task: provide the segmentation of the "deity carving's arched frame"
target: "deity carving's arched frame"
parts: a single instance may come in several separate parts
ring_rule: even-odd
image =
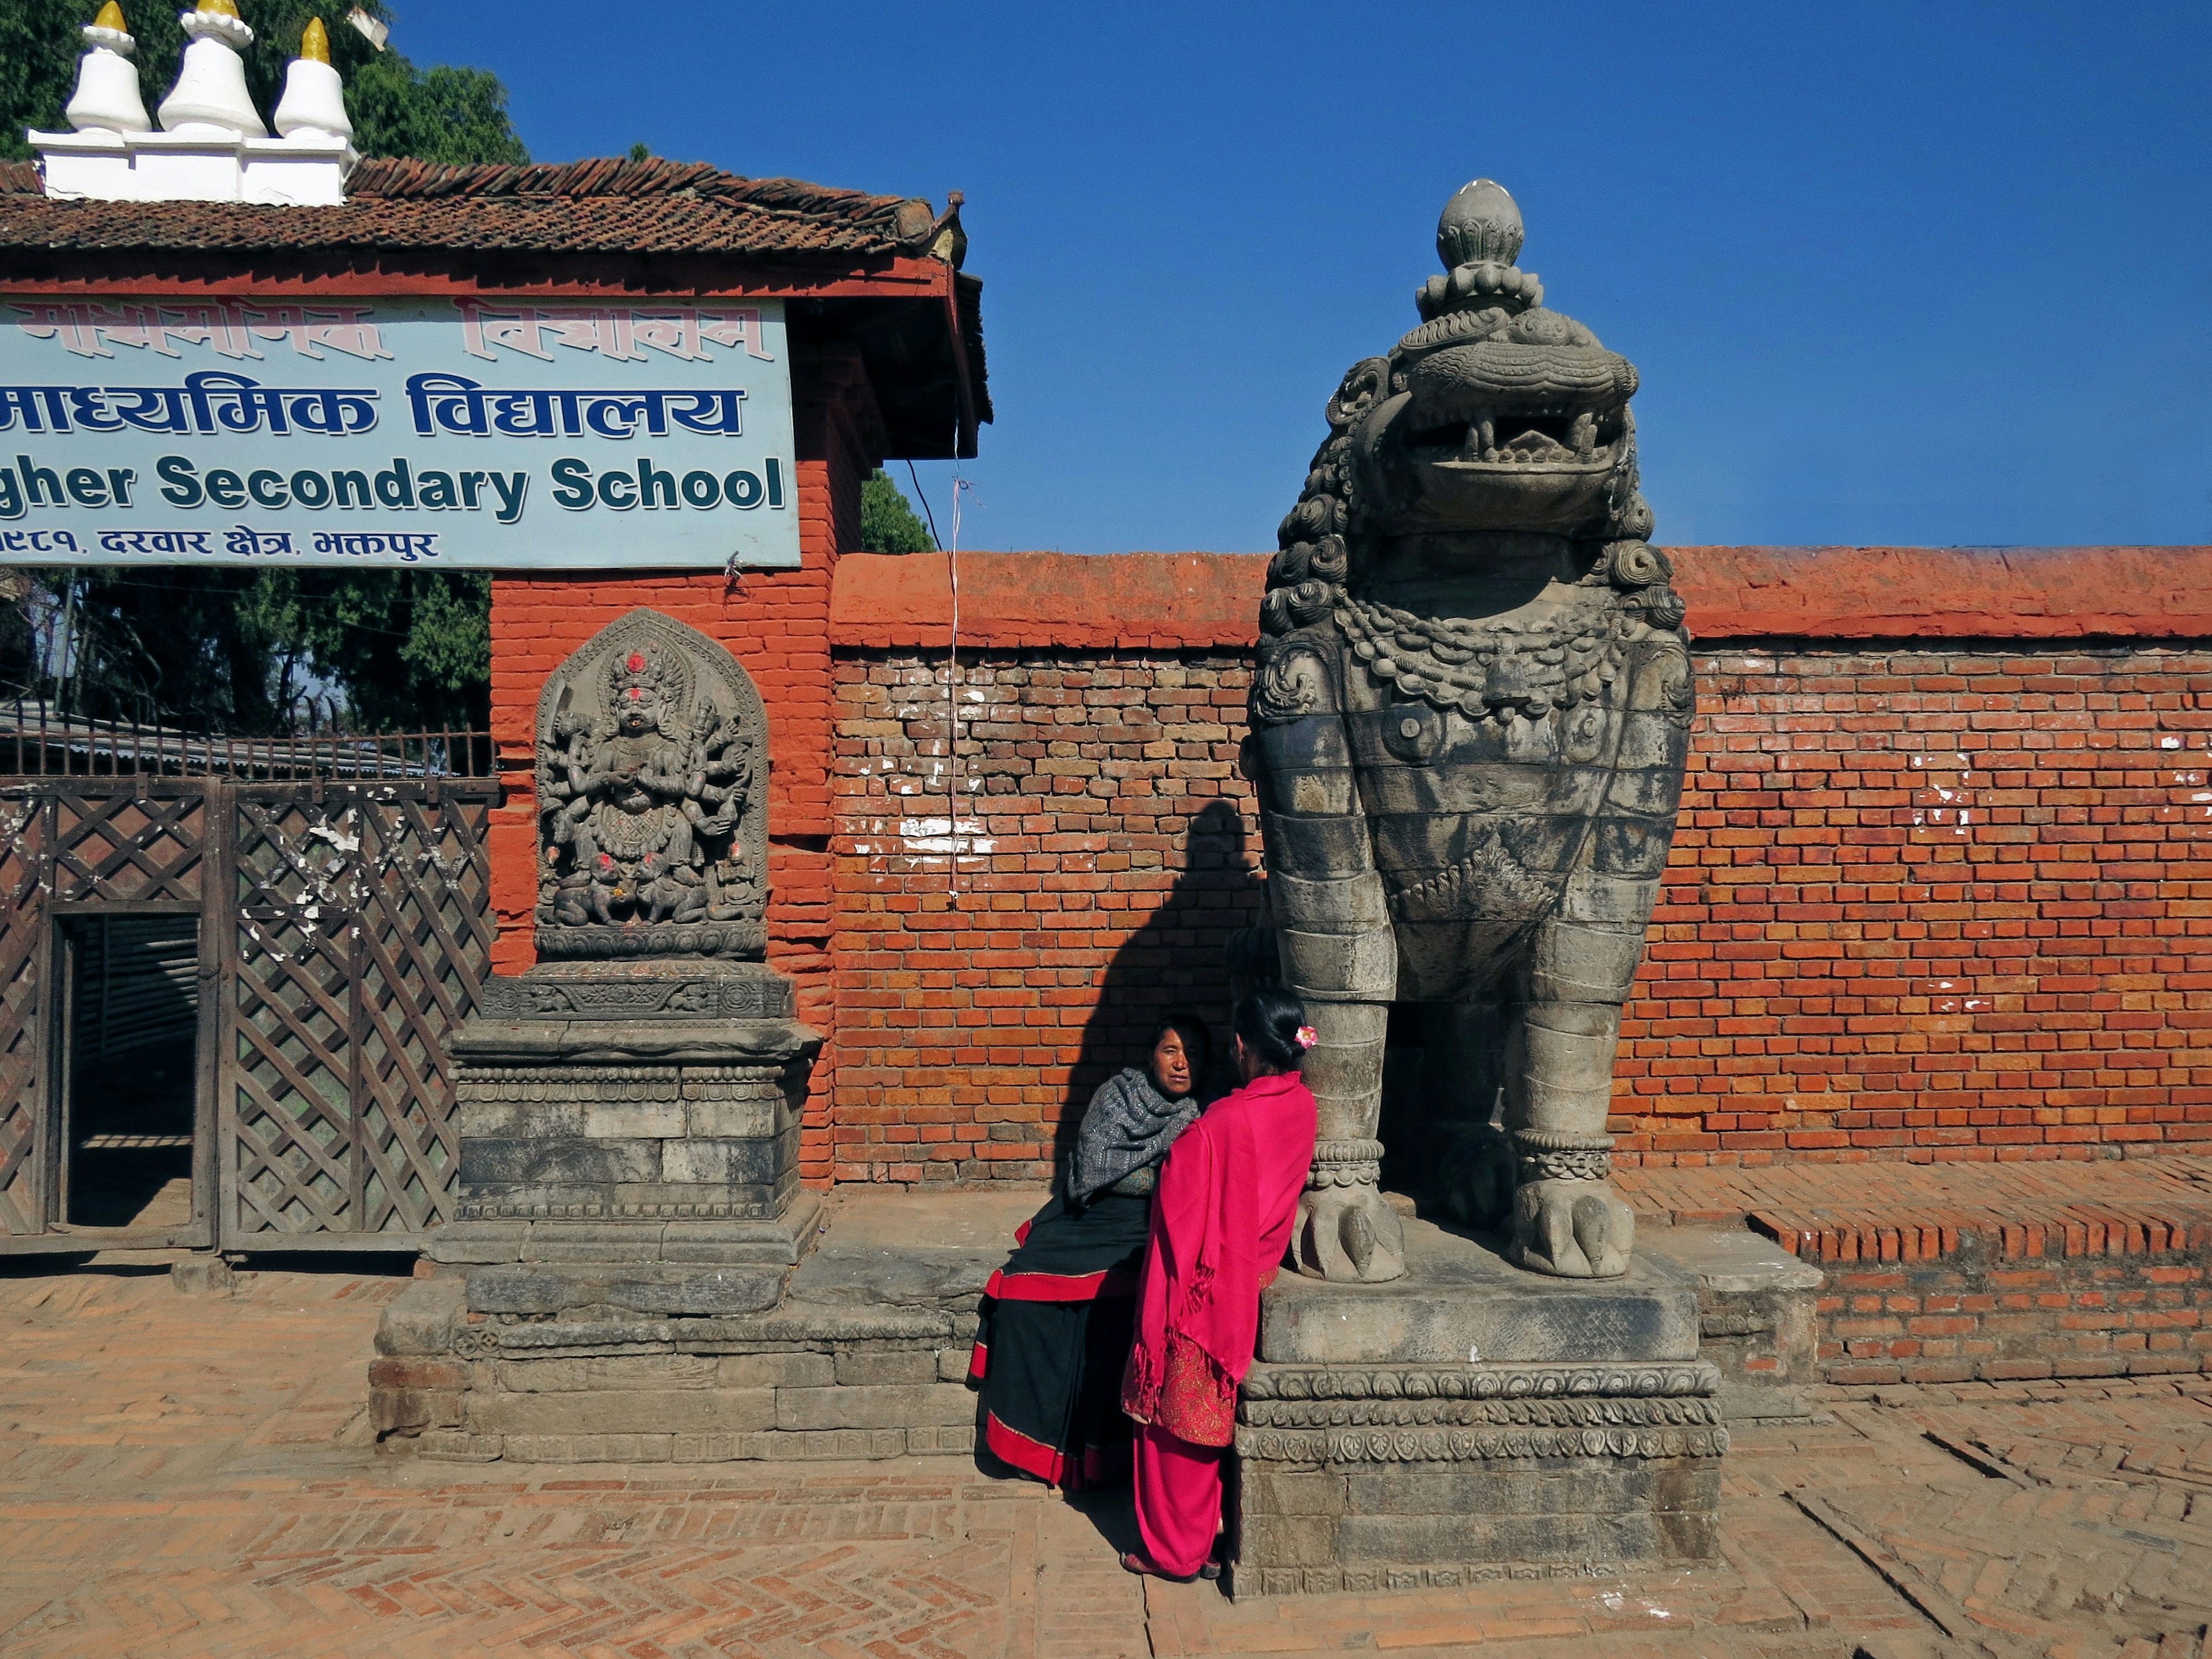
[[[549,676],[537,706],[538,955],[549,959],[712,957],[760,960],[766,950],[769,735],[763,703],[750,677],[727,648],[698,630],[650,608],[638,608],[604,627]],[[633,732],[621,723],[623,708],[650,710],[650,727]]]

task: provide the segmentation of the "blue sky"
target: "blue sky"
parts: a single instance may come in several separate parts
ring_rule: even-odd
[[[540,161],[618,153],[641,139],[661,155],[933,200],[965,190],[970,271],[981,276],[997,424],[984,428],[962,545],[1077,550],[1269,548],[1322,432],[1322,405],[1345,368],[1411,327],[1443,201],[1471,176],[1496,177],[1517,196],[1547,299],[1638,362],[1644,480],[1662,543],[2061,544],[2212,542],[2212,5],[2146,1],[2109,6],[1941,0],[1921,5],[672,5],[398,0],[395,43],[416,61],[477,64],[505,78],[520,131]],[[921,477],[945,526],[951,468],[925,462]]]

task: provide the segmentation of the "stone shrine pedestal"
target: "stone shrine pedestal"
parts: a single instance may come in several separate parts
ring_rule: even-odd
[[[1368,1285],[1284,1275],[1263,1296],[1258,1358],[1240,1398],[1232,1514],[1231,1594],[1270,1595],[1455,1586],[1510,1577],[1611,1576],[1630,1563],[1707,1563],[1717,1558],[1720,1462],[1729,1443],[1717,1400],[1720,1372],[1698,1360],[1698,1278],[1658,1255],[1638,1254],[1625,1277],[1598,1280],[1542,1278],[1507,1264],[1501,1237],[1460,1236],[1425,1220],[1407,1219],[1405,1276]]]
[[[465,1307],[471,1315],[539,1316],[593,1310],[655,1318],[753,1313],[774,1307],[814,1237],[820,1199],[798,1185],[798,1142],[809,1066],[822,1038],[793,1018],[793,982],[759,963],[698,958],[544,964],[486,984],[482,1010],[454,1039],[461,1194],[457,1219],[433,1235],[427,1252],[434,1262],[466,1271]]]

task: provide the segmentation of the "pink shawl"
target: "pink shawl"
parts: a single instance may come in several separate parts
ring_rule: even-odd
[[[1297,1073],[1257,1078],[1209,1108],[1175,1143],[1159,1177],[1140,1286],[1136,1334],[1123,1382],[1123,1409],[1139,1422],[1153,1423],[1194,1445],[1226,1446],[1232,1439],[1236,1393],[1253,1362],[1261,1292],[1282,1261],[1313,1154],[1316,1126],[1316,1102]]]

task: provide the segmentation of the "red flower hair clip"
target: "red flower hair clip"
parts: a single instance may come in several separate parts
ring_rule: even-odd
[[[1297,1030],[1294,1039],[1297,1045],[1302,1051],[1310,1050],[1317,1044],[1318,1036],[1315,1029],[1310,1025],[1301,1025]]]

